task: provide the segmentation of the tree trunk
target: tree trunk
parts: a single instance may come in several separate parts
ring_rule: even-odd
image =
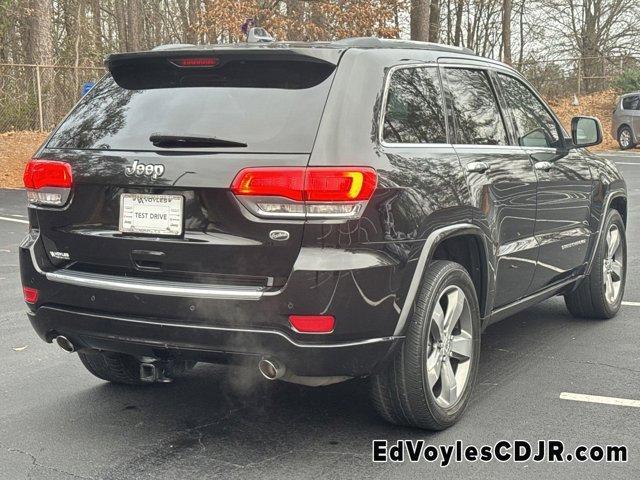
[[[127,27],[128,33],[128,51],[138,51],[144,49],[144,12],[141,4],[143,0],[127,0],[128,17]]]
[[[458,0],[456,7],[456,18],[454,39],[453,44],[460,47],[462,40],[462,22],[463,12],[464,0]]]
[[[53,41],[52,37],[53,27],[53,6],[51,0],[29,0],[29,7],[31,15],[28,21],[28,28],[26,46],[26,54],[28,63],[47,64],[49,65],[53,63]]]
[[[305,40],[304,24],[305,18],[305,6],[303,1],[299,0],[287,0],[286,5],[287,17],[294,22],[290,24],[290,27],[287,32],[287,40],[296,41],[300,41]]]
[[[411,39],[418,41],[429,41],[430,13],[430,0],[411,0],[411,10],[410,14],[411,20],[410,24],[411,34]]]
[[[510,65],[512,64],[511,41],[511,24],[512,4],[512,0],[503,0],[502,25],[503,58],[504,62]]]
[[[429,42],[438,43],[440,40],[440,26],[441,4],[441,0],[431,0],[430,4],[429,25],[429,33],[428,40]]]
[[[97,58],[101,58],[103,54],[102,29],[102,19],[100,7],[100,0],[92,0],[90,5],[91,9],[92,19],[92,34],[95,52]]]
[[[118,51],[129,51],[128,30],[127,25],[126,6],[123,0],[115,1],[115,11],[116,25],[118,44]]]

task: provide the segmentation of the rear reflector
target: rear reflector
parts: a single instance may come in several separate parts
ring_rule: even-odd
[[[31,304],[35,304],[37,301],[39,297],[39,292],[37,289],[29,287],[23,287],[23,294],[25,302]]]
[[[61,206],[65,204],[73,184],[73,177],[71,167],[68,163],[59,161],[36,159],[32,159],[26,165],[23,177],[24,184],[27,190],[27,196],[30,203],[41,205]]]
[[[232,183],[231,189],[244,205],[260,217],[292,217],[296,218],[313,217],[336,218],[352,218],[358,216],[366,203],[372,197],[377,185],[377,175],[374,169],[367,167],[345,167],[341,168],[309,167],[275,167],[271,168],[248,168],[240,171]]]
[[[289,318],[290,323],[294,330],[300,333],[327,334],[333,332],[335,325],[335,318],[330,315],[290,315]]]

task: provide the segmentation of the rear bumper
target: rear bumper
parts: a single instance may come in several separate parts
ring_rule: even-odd
[[[33,327],[42,338],[50,342],[54,335],[63,335],[70,339],[78,349],[85,348],[120,352],[134,355],[163,358],[176,357],[202,361],[242,363],[257,363],[261,357],[275,357],[286,365],[287,369],[300,376],[359,376],[372,373],[385,358],[399,338],[391,337],[327,344],[308,344],[296,342],[283,333],[274,330],[236,329],[197,325],[185,325],[155,320],[106,315],[48,306],[44,306],[28,314]]]
[[[35,230],[21,244],[20,257],[22,284],[40,290],[38,304],[29,307],[29,318],[38,335],[49,343],[56,335],[64,335],[80,348],[98,349],[152,357],[181,357],[199,361],[222,362],[256,362],[262,357],[275,357],[287,366],[287,370],[299,376],[360,376],[375,372],[402,337],[393,335],[399,312],[396,292],[378,291],[380,287],[388,289],[390,275],[395,274],[398,266],[372,252],[348,253],[348,263],[339,251],[317,253],[301,258],[285,287],[278,290],[244,291],[202,287],[195,284],[174,285],[164,282],[130,283],[126,277],[117,280],[96,276],[86,278],[69,270],[56,270],[49,263]],[[288,321],[289,314],[334,314],[337,326],[333,333],[325,335],[304,335],[292,330]]]

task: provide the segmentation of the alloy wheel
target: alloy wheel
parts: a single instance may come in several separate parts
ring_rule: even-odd
[[[452,408],[461,398],[470,376],[473,347],[473,334],[470,305],[467,298],[462,289],[454,285],[445,289],[437,301],[432,313],[429,326],[426,365],[427,382],[430,390],[437,404],[443,408]]]
[[[629,131],[630,130],[624,129],[620,134],[620,143],[623,148],[626,148],[630,146],[631,142],[631,135]]]
[[[624,272],[623,271],[623,250],[621,233],[617,225],[613,224],[609,229],[606,236],[606,250],[603,262],[604,284],[606,301],[611,305],[616,303],[620,294]]]

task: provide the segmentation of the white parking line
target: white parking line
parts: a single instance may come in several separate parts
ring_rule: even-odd
[[[12,222],[27,224],[30,223],[26,220],[24,220],[15,218],[11,218],[0,216],[0,220],[2,220]]]
[[[640,400],[636,400],[612,397],[589,395],[565,392],[561,392],[560,399],[577,401],[582,402],[605,404],[619,406],[623,406],[640,408]]]
[[[633,306],[640,306],[640,302],[627,301],[623,301],[622,304],[622,305]]]
[[[618,165],[629,165],[640,166],[640,162],[615,162],[617,166]]]

